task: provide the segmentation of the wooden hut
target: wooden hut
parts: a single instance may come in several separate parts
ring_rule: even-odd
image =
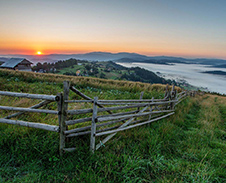
[[[4,68],[16,70],[27,71],[32,71],[31,68],[31,64],[33,64],[33,63],[24,58],[12,58],[10,59],[1,65],[0,64],[0,68]]]

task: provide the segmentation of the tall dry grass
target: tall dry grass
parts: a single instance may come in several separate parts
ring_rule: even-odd
[[[72,85],[86,86],[90,86],[109,89],[116,89],[132,91],[154,91],[152,90],[160,91],[164,91],[166,87],[166,85],[160,84],[153,84],[137,82],[127,81],[116,80],[104,79],[88,77],[78,76],[68,76],[56,74],[44,73],[39,73],[20,71],[8,70],[4,69],[0,69],[0,76],[6,76],[11,77],[9,76],[25,78],[28,80],[37,80],[45,82],[54,82],[61,83],[66,80],[71,82]],[[179,93],[182,89],[178,87],[176,87]],[[171,89],[171,85],[169,88]]]

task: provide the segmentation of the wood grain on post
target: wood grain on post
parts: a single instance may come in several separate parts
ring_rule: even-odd
[[[67,113],[66,112],[68,108],[68,103],[63,102],[66,100],[68,100],[69,94],[70,89],[69,91],[69,89],[70,85],[68,81],[64,81],[63,84],[63,91],[62,106],[61,105],[62,109],[62,113],[61,118],[62,119],[60,125],[60,132],[61,136],[60,147],[60,153],[62,156],[63,150],[65,147],[65,143],[66,137],[64,133],[67,129],[67,127],[65,123],[67,117]]]
[[[93,109],[93,113],[91,126],[91,130],[90,145],[90,150],[93,154],[95,150],[95,142],[96,130],[96,126],[97,110],[97,105],[98,97],[96,97],[94,98]]]
[[[142,100],[143,98],[144,92],[142,91],[140,95],[140,98],[138,99]],[[140,111],[140,107],[137,108],[138,112]],[[136,118],[135,119],[136,121]]]
[[[153,106],[150,106],[150,112],[154,111],[153,110]],[[150,120],[152,115],[153,114],[150,114],[148,120]],[[152,101],[154,101],[154,97],[152,97]]]
[[[60,137],[59,142],[59,152],[61,157],[63,153],[64,144],[64,140],[65,140],[63,132],[61,128],[62,124],[62,119],[63,121],[62,115],[63,117],[63,110],[62,112],[63,108],[62,106],[63,102],[63,97],[62,93],[61,93],[57,94],[57,95],[59,99],[58,102],[58,114],[59,130],[59,139]]]
[[[165,96],[164,94],[164,99],[168,99],[169,92],[168,91],[168,87],[169,87],[167,83],[166,87]]]

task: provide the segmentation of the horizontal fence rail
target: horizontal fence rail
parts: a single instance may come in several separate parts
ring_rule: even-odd
[[[24,126],[28,127],[41,129],[49,131],[58,132],[59,130],[59,126],[50,125],[46,124],[32,122],[28,122],[17,120],[12,120],[0,118],[0,123],[12,124],[17,125]]]
[[[0,91],[0,95],[12,97],[18,97],[44,100],[37,104],[29,107],[0,106],[0,110],[13,111],[19,111],[16,113],[7,115],[6,117],[0,118],[0,123],[11,124],[40,129],[59,133],[59,151],[61,156],[64,151],[73,151],[77,148],[66,147],[66,138],[76,137],[83,135],[90,135],[90,150],[93,152],[101,147],[114,136],[121,131],[127,130],[157,121],[168,117],[174,114],[176,104],[177,105],[188,96],[194,96],[196,92],[190,92],[184,91],[178,94],[173,85],[171,92],[167,84],[164,98],[160,99],[156,99],[153,97],[150,99],[143,99],[144,92],[141,92],[140,99],[132,99],[106,100],[98,99],[98,97],[92,98],[84,94],[71,85],[66,80],[63,84],[63,93],[58,93],[56,96],[52,95],[36,94],[20,93],[4,91]],[[58,117],[58,125],[51,125],[34,122],[30,122],[19,120],[12,120],[9,118],[15,118],[27,112],[36,113],[41,113],[57,115]],[[57,110],[41,109],[38,108],[44,107],[52,102],[57,102]],[[70,91],[78,95],[82,99],[74,100],[69,99],[69,93]],[[96,145],[96,138],[101,138],[102,136],[107,136],[101,140]],[[77,110],[77,106],[84,106],[79,108]]]
[[[2,106],[0,106],[0,110],[4,110],[17,111],[28,112],[41,113],[54,114],[58,114],[58,111],[51,110],[37,109],[28,108],[16,107]]]
[[[48,100],[55,101],[59,100],[57,96],[51,95],[35,94],[22,93],[10,92],[4,91],[0,91],[0,95],[10,96],[15,97],[20,97],[34,99],[39,99]]]
[[[131,125],[127,127],[122,128],[115,130],[104,132],[95,134],[97,135],[95,136],[99,136],[108,134],[117,132],[133,128],[139,126],[153,122],[167,117],[174,114],[174,112],[171,113],[158,118],[156,118],[152,120],[151,120],[141,123],[135,125]]]

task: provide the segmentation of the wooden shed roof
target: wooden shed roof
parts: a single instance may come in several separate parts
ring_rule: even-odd
[[[26,64],[31,64],[33,63],[29,61],[24,58],[12,58],[10,59],[1,65],[0,67],[9,68],[14,68],[15,67],[20,63],[24,61]]]

